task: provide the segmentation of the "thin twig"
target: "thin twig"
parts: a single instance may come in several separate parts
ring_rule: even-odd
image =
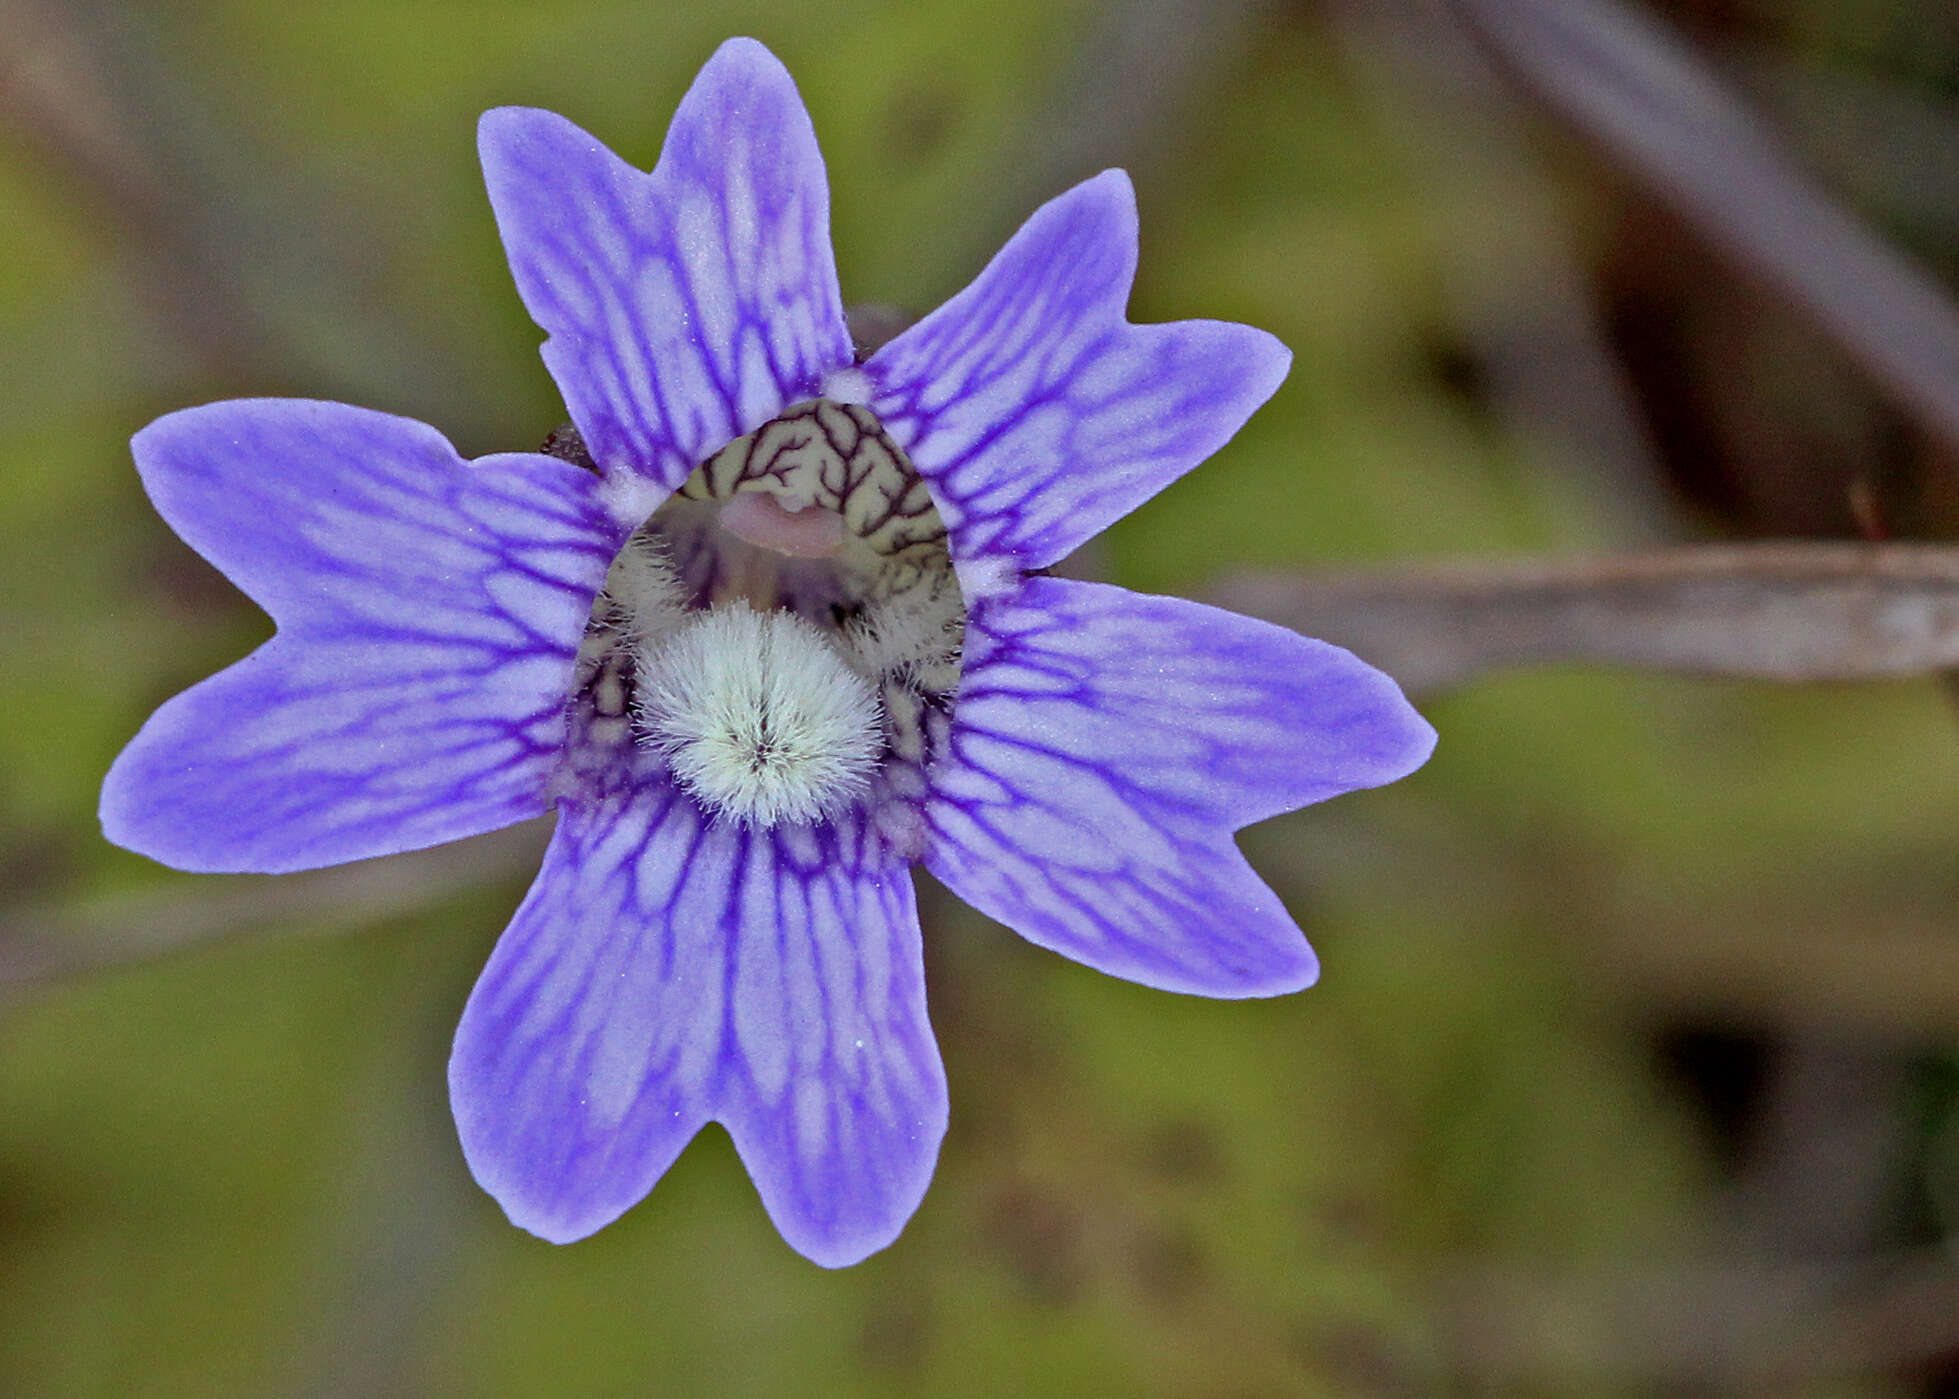
[[[984,187],[990,192],[979,216],[947,229],[941,257],[947,266],[976,268],[1033,208],[1075,183],[1111,166],[1128,169],[1148,187],[1150,172],[1205,130],[1203,121],[1191,119],[1207,91],[1254,47],[1259,27],[1278,7],[1275,0],[1107,0],[1093,11],[1067,54],[1056,63],[1051,88],[1005,143]]]
[[[240,935],[336,930],[411,913],[497,878],[536,868],[546,833],[543,823],[534,823],[430,850],[304,874],[200,880],[178,889],[13,913],[0,922],[0,989],[54,982],[80,973],[153,960],[185,947]]]
[[[1619,547],[1655,545],[1677,538],[1646,423],[1607,341],[1597,305],[1573,249],[1573,236],[1523,121],[1524,100],[1496,72],[1448,0],[1338,0],[1327,11],[1353,66],[1391,131],[1410,154],[1432,224],[1454,318],[1493,409],[1562,511]]]
[[[1252,576],[1230,580],[1211,595],[1221,604],[1348,647],[1419,692],[1453,686],[1494,670],[1564,663],[1627,666],[1673,672],[1803,683],[1920,675],[1959,665],[1959,546],[1778,541],[1766,544],[1699,546],[1562,562],[1475,563],[1317,576]]]
[[[1687,46],[1635,7],[1607,0],[1451,0],[1498,59],[1523,85],[1597,143],[1651,191],[1752,272],[1778,287],[1807,310],[1900,401],[1948,440],[1959,441],[1959,312],[1937,280],[1854,218],[1798,170],[1773,134]]]

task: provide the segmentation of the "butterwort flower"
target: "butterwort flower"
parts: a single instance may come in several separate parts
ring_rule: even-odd
[[[133,456],[162,517],[275,619],[277,635],[243,660],[162,706],[112,767],[101,804],[109,838],[181,869],[286,872],[425,847],[557,811],[541,871],[467,1001],[449,1065],[454,1112],[469,1168],[519,1226],[560,1243],[593,1233],[643,1197],[704,1123],[724,1124],[786,1241],[819,1264],[847,1265],[890,1243],[922,1199],[947,1121],[946,1082],[928,1019],[911,864],[1030,940],[1111,974],[1174,991],[1235,998],[1296,991],[1317,976],[1308,942],[1232,841],[1242,825],[1411,772],[1434,738],[1389,679],[1340,649],[1190,602],[1046,576],[1045,569],[1220,448],[1282,381],[1290,355],[1264,332],[1227,323],[1128,324],[1137,217],[1127,178],[1111,170],[1041,207],[967,289],[866,359],[852,351],[829,244],[826,176],[808,117],[784,68],[758,43],[735,39],[717,51],[679,107],[656,169],[643,173],[555,114],[507,107],[482,119],[481,156],[503,243],[582,447],[464,459],[430,426],[337,403],[230,401],[166,415],[135,436]]]

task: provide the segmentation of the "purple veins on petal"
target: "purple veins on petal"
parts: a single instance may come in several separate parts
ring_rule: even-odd
[[[865,367],[877,389],[871,406],[929,484],[950,528],[955,558],[1009,557],[1026,570],[1051,564],[1193,468],[1227,442],[1284,379],[1291,355],[1273,336],[1244,325],[1199,320],[1131,326],[1125,310],[1137,262],[1137,219],[1133,191],[1125,174],[1112,170],[1083,183],[1039,209],[970,286],[878,352]]]
[[[534,320],[550,334],[542,353],[594,460],[606,471],[631,470],[672,491],[710,454],[819,389],[824,375],[852,363],[829,238],[827,181],[812,127],[789,74],[761,44],[739,38],[721,45],[679,106],[655,170],[642,173],[563,117],[530,108],[501,108],[483,116],[479,139],[486,182],[520,293]]]
[[[1309,985],[1318,970],[1311,949],[1281,905],[1239,855],[1230,833],[1245,824],[1355,789],[1396,781],[1426,760],[1435,737],[1389,679],[1341,649],[1198,604],[1079,582],[1032,578],[1018,594],[977,606],[969,620],[967,657],[948,755],[933,770],[927,867],[960,897],[1033,941],[1112,974],[1168,989],[1220,996],[1272,995]]]
[[[704,1122],[726,1124],[774,1222],[789,1244],[826,1267],[850,1264],[890,1243],[923,1198],[946,1122],[946,1084],[925,1011],[920,938],[908,873],[861,827],[751,829],[705,822],[690,798],[650,773],[593,800],[568,799],[543,869],[474,990],[457,1036],[449,1077],[457,1122],[473,1173],[516,1223],[553,1242],[571,1241],[599,1229],[644,1196]]]
[[[563,704],[584,619],[617,542],[590,474],[543,456],[505,455],[466,464],[432,427],[335,403],[250,399],[185,410],[155,421],[133,441],[137,465],[155,505],[171,527],[273,616],[279,633],[247,658],[163,705],[118,759],[105,782],[100,813],[109,839],[182,869],[281,872],[414,849],[511,824],[544,811],[546,782],[564,744]]]

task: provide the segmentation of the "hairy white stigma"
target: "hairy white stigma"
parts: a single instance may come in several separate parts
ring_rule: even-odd
[[[671,634],[647,638],[635,649],[637,716],[643,738],[664,752],[678,781],[715,816],[764,830],[784,821],[806,823],[832,813],[863,793],[884,745],[879,699],[870,682],[849,667],[812,623],[785,612],[759,613],[738,602],[697,615]]]

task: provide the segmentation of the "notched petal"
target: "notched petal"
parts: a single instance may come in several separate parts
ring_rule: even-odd
[[[1389,678],[1338,648],[1200,604],[1064,580],[1033,579],[1018,593],[974,609],[950,753],[933,771],[928,867],[963,899],[1033,940],[1112,974],[1171,989],[1218,996],[1271,995],[1309,985],[1318,971],[1309,946],[1275,896],[1242,861],[1230,833],[1246,824],[1345,792],[1397,780],[1425,761],[1435,736]]]
[[[797,876],[771,853],[740,933],[749,963],[740,984],[754,996],[738,1041],[744,1051],[745,1071],[730,1076],[720,1112],[776,1226],[793,1248],[826,1267],[847,1266],[890,1244],[916,1209],[929,1182],[947,1120],[946,1084],[926,1012],[918,922],[909,875],[901,868],[852,874],[833,865],[813,876]]]
[[[642,802],[562,803],[560,822],[538,876],[477,982],[458,1029],[449,1069],[452,1105],[465,1156],[475,1177],[518,1225],[551,1242],[567,1243],[597,1231],[643,1197],[708,1118],[722,1032],[724,982],[714,913],[725,899],[722,862],[695,862],[702,835],[676,795],[654,791]]]
[[[544,456],[507,455],[468,465],[427,425],[338,404],[250,399],[188,410],[162,417],[134,439],[137,464],[156,507],[181,536],[273,615],[279,634],[248,657],[162,706],[117,760],[104,783],[100,812],[108,839],[182,869],[283,872],[424,847],[537,816],[563,740],[563,705],[584,620],[617,540],[588,474]]]
[[[946,1084],[925,1011],[920,940],[908,873],[888,857],[861,864],[862,834],[823,830],[803,833],[826,848],[816,868],[801,870],[775,834],[704,823],[692,801],[649,773],[614,797],[592,802],[569,798],[542,874],[498,946],[466,1009],[451,1064],[452,1099],[465,1151],[477,1179],[521,1226],[559,1243],[591,1233],[640,1200],[704,1122],[724,1121],[778,1228],[792,1247],[825,1266],[849,1265],[892,1241],[922,1199],[946,1124]]]
[[[871,406],[929,483],[949,524],[957,559],[1009,558],[1026,570],[1051,564],[1181,476],[1221,447],[1276,389],[1290,366],[1290,353],[1271,335],[1245,326],[1207,320],[1131,326],[1125,312],[1138,254],[1134,193],[1122,171],[1107,171],[1039,209],[969,287],[879,351],[865,367],[877,390]]]
[[[813,129],[789,74],[760,44],[739,38],[721,46],[677,109],[659,163],[650,175],[632,167],[571,122],[545,111],[505,107],[485,114],[478,135],[486,182],[520,294],[536,322],[550,334],[543,354],[593,458],[604,470],[638,472],[672,490],[709,454],[820,389],[824,376],[853,362],[829,240],[827,182]]]

